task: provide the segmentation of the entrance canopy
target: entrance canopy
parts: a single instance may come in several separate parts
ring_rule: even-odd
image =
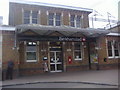
[[[41,36],[46,36],[50,34],[50,33],[57,32],[61,33],[63,35],[68,37],[73,36],[80,34],[82,34],[86,36],[87,37],[97,37],[105,35],[111,32],[109,30],[101,29],[86,28],[78,28],[67,26],[48,26],[36,24],[22,24],[24,25],[20,25],[16,26],[16,32],[17,34],[21,34],[29,30],[30,30],[36,33]]]

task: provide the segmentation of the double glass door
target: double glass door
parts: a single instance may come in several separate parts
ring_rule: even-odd
[[[62,55],[61,51],[50,51],[50,71],[53,72],[62,72]]]

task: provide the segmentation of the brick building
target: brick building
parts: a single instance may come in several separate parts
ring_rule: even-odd
[[[118,28],[119,30],[119,24],[116,28],[116,31],[100,29],[95,29],[89,28],[89,21],[88,16],[92,11],[92,9],[82,8],[78,7],[74,7],[59,5],[47,4],[43,3],[16,1],[10,1],[9,6],[9,25],[12,27],[8,27],[2,26],[1,30],[2,34],[1,38],[2,44],[2,50],[3,70],[5,73],[6,69],[6,64],[7,60],[12,59],[14,60],[15,65],[14,72],[15,76],[24,75],[30,75],[44,73],[45,71],[52,72],[63,72],[74,71],[94,69],[98,69],[117,68],[118,60],[120,56],[120,43],[118,43],[118,36],[120,36],[117,32]]]

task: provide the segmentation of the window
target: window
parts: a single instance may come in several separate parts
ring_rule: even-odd
[[[79,16],[77,16],[76,19],[76,27],[81,27],[81,22],[80,21],[81,17]]]
[[[54,13],[49,13],[49,25],[54,26]]]
[[[82,56],[81,47],[81,43],[79,42],[75,42],[74,45],[74,56],[75,60],[82,60]]]
[[[108,41],[107,45],[108,49],[108,57],[110,58],[114,58],[115,57],[116,58],[120,56],[120,43],[116,41]]]
[[[59,13],[49,13],[48,20],[49,18],[48,23],[49,25],[54,26],[61,26],[61,14]]]
[[[24,24],[29,24],[30,22],[30,11],[25,11],[24,14]]]
[[[75,27],[81,27],[81,16],[75,15],[71,15],[70,18],[70,26]]]
[[[55,20],[55,22],[56,26],[60,26],[61,24],[61,14],[60,13],[56,13]]]
[[[39,11],[24,11],[24,24],[37,24],[38,12]]]
[[[72,27],[75,27],[75,15],[71,15],[70,19],[70,23]]]
[[[119,49],[120,51],[119,46],[119,44],[116,40],[114,43],[114,51],[115,57],[118,57],[119,55]]]
[[[108,56],[111,57],[113,56],[112,49],[112,42],[110,41],[108,41]]]
[[[37,22],[38,12],[36,11],[32,11],[32,24],[37,24]]]
[[[36,47],[38,47],[36,45],[38,44],[35,42],[27,42],[26,51],[26,58],[27,62],[36,62],[37,60],[37,51],[36,53],[37,49]]]

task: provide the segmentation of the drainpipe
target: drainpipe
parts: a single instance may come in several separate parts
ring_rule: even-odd
[[[15,48],[18,52],[17,41],[17,29],[15,29],[15,37],[14,46],[14,50]],[[17,77],[19,77],[19,60],[18,63],[18,68],[16,74],[17,72]]]

